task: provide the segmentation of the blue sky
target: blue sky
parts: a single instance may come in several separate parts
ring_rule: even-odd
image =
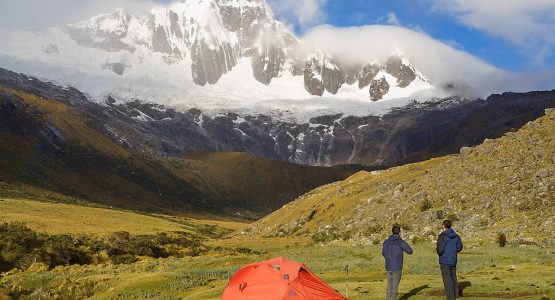
[[[298,37],[318,25],[329,24],[338,27],[345,27],[378,24],[387,24],[400,26],[423,33],[479,58],[495,67],[517,73],[555,72],[555,0],[266,0],[271,5],[277,18],[293,28]],[[103,12],[109,12],[119,6],[131,11],[147,11],[152,7],[158,5],[168,5],[172,0],[31,0],[0,0],[0,27],[34,27],[57,26],[85,19]]]
[[[555,0],[491,0],[485,1],[471,0],[322,0],[269,0],[278,18],[294,28],[297,34],[302,36],[304,32],[320,24],[329,24],[339,27],[345,27],[378,24],[388,24],[401,26],[417,31],[423,32],[434,38],[473,55],[499,68],[520,73],[528,73],[555,69]]]
[[[390,16],[394,15],[401,26],[407,27],[418,31],[422,31],[435,38],[443,41],[459,49],[477,56],[490,63],[503,69],[518,70],[527,67],[528,62],[526,58],[519,54],[516,49],[501,39],[492,37],[486,34],[459,24],[450,17],[424,9],[421,5],[407,6],[406,1],[400,0],[384,1],[350,0],[351,4],[347,5],[341,1],[331,1],[326,4],[325,9],[328,13],[327,23],[342,27],[366,25],[375,23],[386,24],[391,21]]]

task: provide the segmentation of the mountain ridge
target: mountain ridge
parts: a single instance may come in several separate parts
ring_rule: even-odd
[[[136,148],[126,146],[124,136],[117,138],[111,136],[110,128],[105,126],[89,105],[99,109],[91,103],[79,103],[72,91],[65,91],[71,96],[63,101],[50,99],[47,95],[41,96],[0,84],[0,195],[25,195],[35,198],[74,203],[98,204],[141,211],[177,214],[200,214],[205,213],[227,215],[249,219],[257,218],[272,211],[310,188],[346,177],[363,168],[354,166],[333,168],[311,167],[253,157],[248,154],[236,155],[232,161],[227,161],[225,153],[210,153],[216,162],[143,152]],[[258,166],[249,169],[247,175],[236,177],[235,169],[241,170],[241,164]],[[64,96],[64,90],[51,90],[55,95]],[[248,206],[240,205],[248,201]]]
[[[555,107],[555,92],[506,93],[476,100],[463,99],[456,97],[432,100],[422,103],[414,102],[406,106],[394,109],[383,115],[358,117],[336,113],[312,118],[302,123],[289,122],[277,117],[261,114],[250,116],[230,112],[213,116],[199,109],[182,111],[156,104],[135,101],[126,103],[119,103],[110,98],[102,105],[89,101],[85,94],[72,87],[61,87],[21,74],[14,73],[0,68],[0,84],[26,91],[40,97],[50,98],[83,109],[101,121],[93,126],[123,147],[151,155],[180,155],[184,153],[202,151],[220,151],[247,152],[255,156],[292,162],[298,164],[328,166],[335,165],[356,164],[382,168],[423,160],[458,152],[461,147],[478,144],[487,138],[496,138],[541,116],[546,108]]]
[[[347,240],[366,243],[379,242],[388,235],[390,226],[396,223],[402,227],[407,238],[414,241],[433,241],[437,237],[436,230],[443,219],[452,219],[463,239],[479,241],[483,243],[496,243],[500,233],[505,235],[510,244],[533,244],[549,246],[554,244],[552,224],[555,220],[552,203],[555,199],[555,108],[545,110],[545,116],[528,123],[517,132],[509,132],[496,140],[487,140],[475,147],[463,147],[458,154],[393,168],[383,171],[368,172],[362,171],[341,182],[332,183],[318,188],[304,195],[270,215],[256,222],[242,233],[245,237],[276,236],[293,236],[310,237],[316,242],[327,242],[337,240]]]

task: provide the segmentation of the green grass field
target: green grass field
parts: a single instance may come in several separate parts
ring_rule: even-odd
[[[230,221],[221,221],[199,220],[191,218],[183,218],[158,215],[146,215],[131,211],[81,206],[77,205],[34,201],[20,199],[0,198],[0,223],[16,221],[26,223],[28,227],[40,232],[51,234],[86,234],[105,235],[120,231],[126,231],[132,234],[155,234],[161,232],[169,232],[180,231],[193,232],[197,231],[199,226],[209,225],[215,225],[225,230],[236,230],[247,224]]]
[[[176,259],[148,259],[129,265],[111,265],[59,267],[51,271],[18,273],[3,277],[0,281],[2,285],[31,291],[35,296],[56,294],[67,297],[102,299],[218,299],[230,276],[242,265],[280,255],[304,262],[334,288],[354,299],[378,299],[382,297],[385,286],[380,246],[315,245],[299,247],[284,246],[267,250],[265,246],[255,248],[262,254],[246,255],[228,255],[225,248],[200,257]],[[465,299],[498,298],[530,299],[555,298],[555,266],[552,252],[534,247],[506,248],[502,249],[489,245],[464,251],[460,258],[459,280],[464,288]],[[414,255],[407,258],[400,291],[406,299],[441,299],[442,285],[432,244],[416,244]],[[349,278],[343,270],[347,263],[350,267]],[[280,240],[267,240],[267,244],[280,244]]]
[[[354,299],[380,299],[384,294],[385,284],[380,245],[352,245],[345,243],[313,244],[306,239],[282,238],[262,239],[226,238],[222,239],[206,236],[206,242],[210,250],[197,257],[171,258],[162,259],[144,258],[135,263],[116,265],[108,262],[95,265],[75,266],[59,266],[47,271],[33,266],[27,271],[12,271],[0,275],[0,291],[16,293],[23,299],[80,299],[84,298],[101,299],[218,299],[231,276],[243,265],[279,256],[283,256],[303,262],[334,288]],[[459,280],[464,289],[465,299],[503,298],[526,299],[555,299],[555,249],[547,249],[534,246],[507,247],[500,248],[493,244],[483,244],[467,241],[459,263]],[[126,230],[139,233],[151,233],[194,230],[212,221],[181,219],[174,217],[141,215],[134,212],[23,200],[3,199],[0,203],[0,222],[13,221],[25,221],[32,228],[49,233],[70,233],[107,234],[116,230]],[[433,244],[428,242],[413,244],[415,254],[407,257],[400,291],[405,299],[442,299],[442,285]],[[223,228],[238,230],[244,227],[243,223],[230,221],[218,223]],[[349,265],[350,270],[349,277],[344,270],[345,265]]]

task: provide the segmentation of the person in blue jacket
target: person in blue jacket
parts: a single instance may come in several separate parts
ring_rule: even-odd
[[[393,300],[397,299],[398,293],[398,289],[401,278],[403,265],[403,258],[404,252],[411,254],[413,253],[413,249],[400,237],[401,228],[395,224],[392,229],[392,235],[383,243],[382,254],[385,259],[385,266],[387,278],[387,300]]]
[[[438,238],[436,250],[439,257],[440,268],[445,290],[446,299],[453,300],[459,296],[459,290],[456,273],[457,259],[458,253],[462,251],[463,247],[462,241],[459,235],[458,236],[452,228],[452,221],[448,220],[444,220],[442,224],[442,231]]]

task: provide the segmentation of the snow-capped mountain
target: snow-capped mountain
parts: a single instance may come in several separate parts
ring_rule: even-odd
[[[61,84],[71,85],[85,91],[95,100],[103,102],[107,96],[123,101],[138,99],[186,108],[200,108],[205,110],[258,112],[265,109],[269,111],[274,109],[310,111],[312,115],[334,113],[347,107],[355,111],[374,101],[385,102],[363,110],[375,112],[406,102],[388,101],[407,97],[435,89],[426,76],[415,68],[401,50],[397,49],[385,60],[369,55],[365,61],[345,62],[340,56],[325,49],[307,52],[302,43],[283,24],[277,21],[265,0],[183,0],[174,2],[167,7],[155,7],[147,14],[129,14],[123,9],[60,28],[50,28],[37,32],[19,31],[1,31],[0,66]]]

